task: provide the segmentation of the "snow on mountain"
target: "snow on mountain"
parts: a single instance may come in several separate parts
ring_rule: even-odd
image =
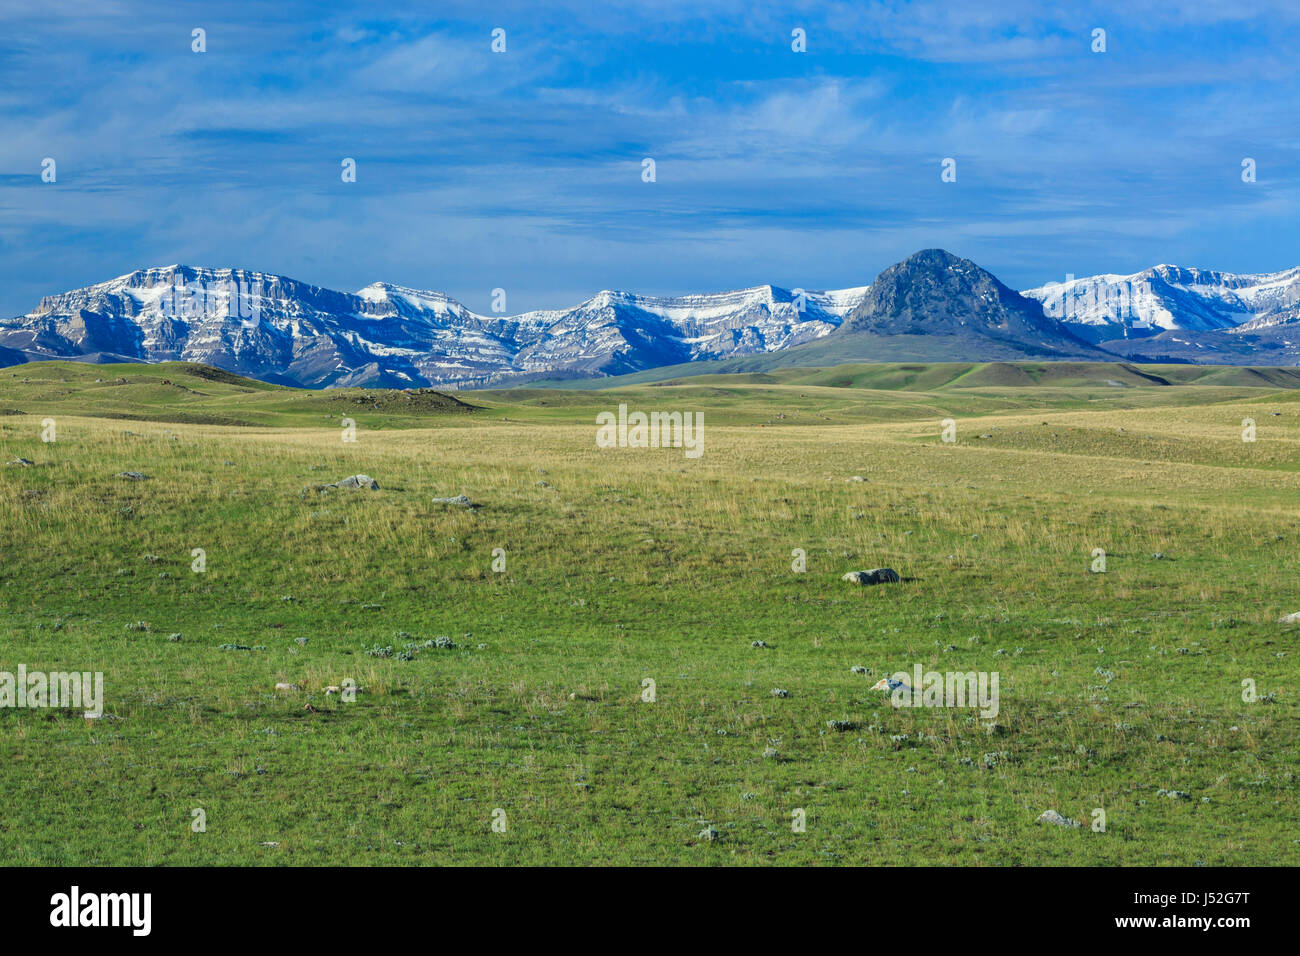
[[[31,359],[77,357],[100,361],[197,361],[269,381],[308,386],[479,387],[551,375],[606,375],[682,362],[774,351],[828,335],[861,299],[866,288],[810,292],[766,286],[714,294],[656,298],[606,290],[571,309],[533,311],[513,316],[477,314],[444,294],[379,282],[349,294],[258,271],[169,266],[139,270],[104,283],[44,298],[34,312],[0,323],[0,348],[16,349]]]
[[[1161,265],[1133,275],[1092,276],[1015,293],[977,265],[940,250],[925,250],[885,270],[873,285],[832,291],[789,290],[769,285],[718,293],[663,297],[604,290],[572,308],[534,311],[513,315],[476,313],[443,293],[377,282],[354,293],[335,291],[269,273],[173,265],[139,270],[89,287],[46,297],[32,313],[0,323],[0,364],[62,357],[94,362],[183,360],[204,363],[267,381],[310,387],[353,386],[470,388],[500,386],[538,379],[605,376],[691,362],[799,349],[799,355],[833,360],[998,360],[1027,356],[1262,364],[1300,364],[1300,268],[1253,276]]]
[[[1270,324],[1270,315],[1281,319],[1300,302],[1300,267],[1269,274],[1236,274],[1162,264],[1130,276],[1104,275],[1072,279],[1024,291],[1024,296],[1041,301],[1045,314],[1075,329],[1076,334],[1095,343],[1159,335],[1166,331],[1208,332],[1238,328],[1254,322]]]

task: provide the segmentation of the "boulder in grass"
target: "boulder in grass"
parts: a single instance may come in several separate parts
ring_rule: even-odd
[[[136,481],[147,480],[148,476],[138,471],[124,471],[126,472],[117,473],[114,477]]]
[[[361,474],[357,474],[343,479],[328,486],[336,488],[378,490],[379,488],[377,481],[367,475]]]
[[[34,465],[34,462],[22,457],[20,457],[7,462],[8,466],[29,467]]]
[[[1294,612],[1279,619],[1279,623],[1286,625],[1300,624],[1300,612]]]
[[[899,574],[891,568],[878,568],[864,571],[851,571],[842,576],[842,580],[863,586],[887,583],[896,583],[901,581]]]
[[[893,694],[891,693],[902,688],[911,691],[910,686],[903,681],[892,677],[888,678],[883,678],[873,685],[871,689],[875,691],[880,691]]]
[[[465,494],[460,494],[453,497],[436,497],[432,499],[432,503],[439,504],[463,507],[470,510],[478,509],[481,506],[472,502]]]
[[[296,683],[284,682],[278,682],[275,686],[276,691],[297,691],[301,689]]]
[[[1043,813],[1037,818],[1037,822],[1041,824],[1043,823],[1052,824],[1063,827],[1076,828],[1081,827],[1080,823],[1064,816],[1054,809],[1049,809]]]

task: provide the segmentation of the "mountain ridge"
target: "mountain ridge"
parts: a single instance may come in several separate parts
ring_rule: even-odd
[[[87,287],[44,296],[33,312],[0,322],[0,366],[57,357],[93,362],[182,360],[203,363],[273,383],[308,387],[477,388],[620,375],[688,363],[749,359],[812,366],[848,361],[1013,361],[1017,359],[1192,362],[1197,364],[1300,365],[1300,266],[1271,273],[1241,274],[1163,264],[1126,276],[1102,274],[1017,292],[972,261],[932,247],[885,268],[870,284],[816,292],[765,284],[720,292],[659,297],[606,288],[571,308],[533,310],[513,315],[476,313],[446,293],[379,281],[349,293],[254,269],[197,267],[177,264],[144,268]]]

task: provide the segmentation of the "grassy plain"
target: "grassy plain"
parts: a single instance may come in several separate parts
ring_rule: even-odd
[[[1144,369],[1131,366],[865,366],[621,384],[604,391],[533,388],[456,395],[294,391],[193,367],[42,364],[0,370],[0,457],[35,463],[0,467],[0,669],[104,671],[106,716],[88,721],[78,711],[0,709],[0,860],[8,864],[1300,864],[1296,632],[1277,619],[1300,608],[1295,554],[1300,535],[1300,394],[1285,371]],[[937,671],[998,671],[1001,712],[990,729],[970,709],[895,709],[871,684],[917,663]],[[618,406],[704,413],[704,453],[595,447],[595,414]],[[893,566],[903,582],[862,589],[839,580],[846,570]],[[375,477],[380,490],[315,490],[358,471]],[[323,691],[350,677],[364,689],[351,704]],[[1035,823],[1049,807],[1084,824],[1077,830]],[[460,493],[482,506],[473,510],[431,503]],[[957,442],[940,442],[940,419],[957,420]],[[1107,551],[1107,573],[1090,573],[1093,548]],[[342,418],[356,421],[356,443],[341,441]],[[792,571],[792,550],[806,551],[807,572]],[[1257,441],[1241,441],[1246,417],[1257,421]],[[43,419],[54,418],[56,441],[42,442]],[[1106,832],[1088,826],[1102,808]]]

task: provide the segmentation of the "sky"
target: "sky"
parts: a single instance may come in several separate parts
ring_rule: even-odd
[[[506,290],[508,313],[573,305],[604,288],[667,295],[764,285],[821,289],[860,286],[916,250],[938,246],[976,261],[1016,289],[1098,272],[1132,273],[1162,262],[1248,273],[1300,266],[1300,2],[1260,0],[1070,4],[1013,0],[931,3],[811,2],[486,3],[340,4],[0,1],[0,317],[30,312],[44,296],[167,263],[255,269],[347,291],[378,281],[446,292],[478,312],[489,313],[494,288]],[[355,160],[356,182],[343,182],[343,160]],[[1244,182],[1242,161],[1255,160],[1255,182]],[[493,30],[504,30],[505,52],[493,52]],[[194,52],[193,30],[203,29],[206,52]],[[944,160],[954,160],[955,181],[943,182]],[[43,181],[45,160],[54,159],[54,182]]]

